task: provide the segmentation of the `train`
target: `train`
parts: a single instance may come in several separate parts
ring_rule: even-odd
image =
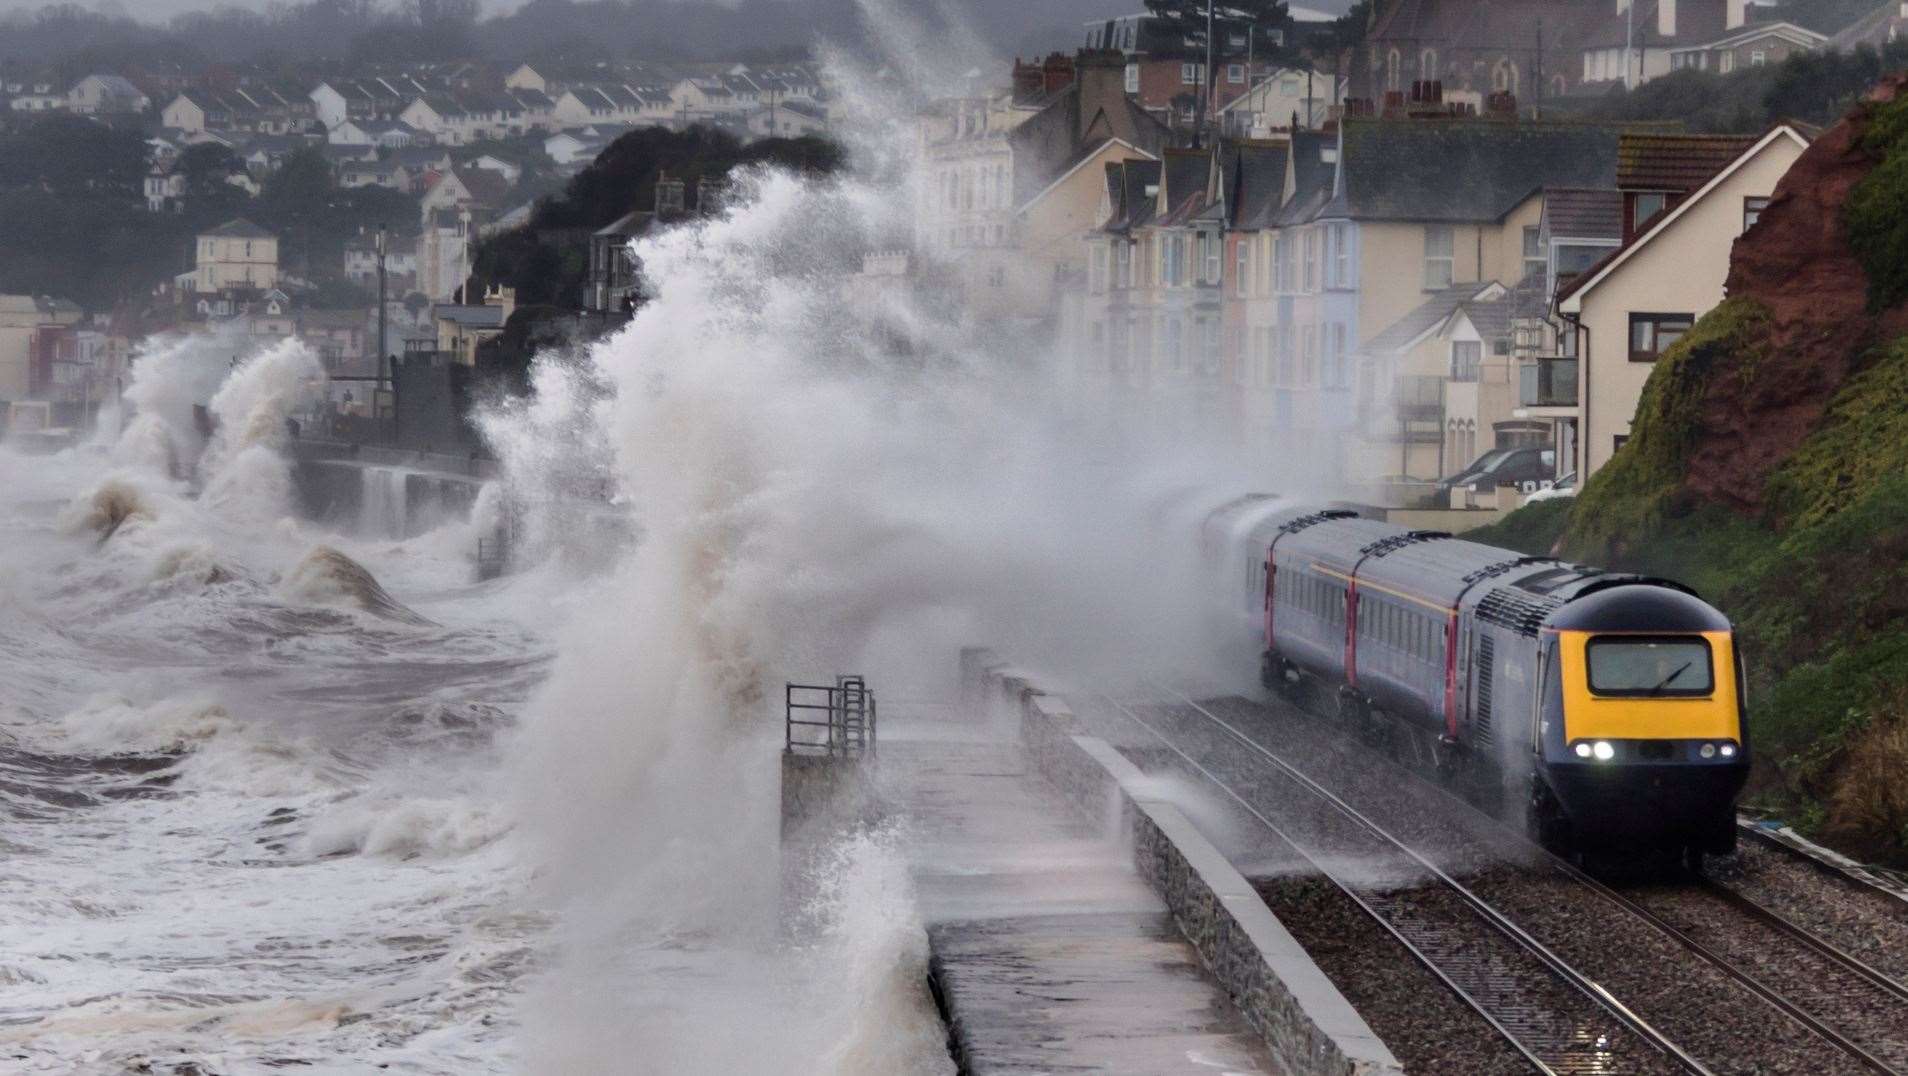
[[[1261,682],[1286,695],[1307,694],[1370,742],[1472,794],[1494,793],[1499,813],[1513,817],[1519,806],[1532,839],[1565,856],[1640,852],[1673,854],[1693,865],[1736,847],[1735,804],[1750,769],[1743,667],[1729,619],[1687,587],[1669,580],[1603,570],[1382,522],[1350,507],[1297,506],[1267,494],[1237,498],[1206,517],[1204,543],[1246,632],[1259,649]]]

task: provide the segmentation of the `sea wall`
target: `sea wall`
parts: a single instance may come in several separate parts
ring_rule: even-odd
[[[1133,764],[1103,740],[1086,734],[1066,698],[1043,689],[1036,674],[1005,663],[990,651],[971,647],[961,653],[962,696],[995,719],[1016,720],[1031,764],[1081,808],[1097,817],[1116,816],[1132,847],[1136,868],[1163,900],[1213,976],[1232,997],[1290,1072],[1331,1074],[1401,1074],[1401,1064],[1231,864],[1173,804],[1146,791],[1151,786]]]

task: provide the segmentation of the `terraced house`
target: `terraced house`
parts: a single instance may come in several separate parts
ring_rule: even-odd
[[[1195,150],[1165,150],[1159,162],[1128,161],[1105,166],[1102,221],[1085,235],[1086,293],[1072,331],[1080,375],[1169,399],[1192,399],[1207,422],[1222,415],[1256,457],[1270,461],[1306,451],[1339,467],[1338,480],[1372,487],[1372,497],[1404,496],[1399,486],[1436,480],[1491,446],[1543,438],[1546,423],[1518,415],[1518,333],[1543,322],[1541,284],[1551,269],[1541,232],[1546,186],[1613,186],[1618,132],[1600,127],[1448,117],[1347,119],[1328,132],[1307,131]]]

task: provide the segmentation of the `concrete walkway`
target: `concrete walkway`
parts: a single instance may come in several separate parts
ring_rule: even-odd
[[[1263,1042],[1203,970],[1157,897],[1135,872],[1128,851],[1084,819],[1060,794],[1028,771],[1017,738],[942,710],[933,718],[883,716],[878,767],[887,802],[907,823],[913,873],[932,948],[933,971],[968,1073],[1269,1073],[1275,1070]]]

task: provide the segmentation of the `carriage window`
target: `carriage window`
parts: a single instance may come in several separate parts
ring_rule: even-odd
[[[1686,637],[1607,636],[1590,639],[1586,652],[1590,687],[1594,694],[1620,696],[1702,696],[1710,694],[1713,684],[1711,649],[1706,639]]]

